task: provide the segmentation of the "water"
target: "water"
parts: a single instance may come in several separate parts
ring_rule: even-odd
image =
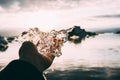
[[[73,79],[80,80],[119,80],[120,76],[119,77],[120,69],[120,44],[119,39],[120,41],[120,36],[119,34],[109,33],[103,33],[105,34],[100,34],[94,37],[87,38],[80,44],[75,44],[71,42],[66,42],[62,48],[62,51],[63,55],[58,58],[55,59],[51,67],[46,71],[45,72],[46,77],[47,75],[48,80],[57,80],[55,79],[62,80],[75,80]],[[0,54],[0,65],[3,66],[10,62],[11,60],[19,58],[17,52],[20,46],[20,44],[13,42],[14,43],[10,44],[10,48],[7,51]],[[12,50],[14,49],[15,51],[13,52]],[[14,53],[9,53],[12,52]],[[16,50],[15,48],[16,46]]]
[[[73,70],[69,70],[61,71],[57,70],[59,71],[55,71],[51,73],[47,74],[48,80],[57,80],[55,79],[62,80],[119,80],[120,78],[119,73],[120,75],[120,68],[111,68],[101,67],[103,68],[97,67],[93,67],[95,68],[81,68]]]
[[[62,80],[97,80],[119,80],[120,76],[119,77],[120,69],[120,44],[119,39],[120,41],[120,36],[119,34],[108,33],[104,34],[101,34],[93,38],[91,38],[87,39],[80,44],[76,44],[76,45],[72,43],[67,42],[63,49],[63,53],[64,53],[61,57],[56,59],[46,75],[47,75],[48,79],[53,80],[57,80],[55,79]]]
[[[63,56],[62,56],[56,60],[55,59],[55,63],[54,63],[55,67],[59,69],[60,69],[60,67],[56,65],[55,64],[56,64],[59,62],[56,62],[58,60],[62,67],[66,69],[72,66],[72,65],[78,67],[78,66],[81,67],[79,66],[86,67],[120,67],[120,63],[119,65],[120,59],[119,61],[120,56],[120,52],[119,47],[120,49],[120,43],[119,41],[120,37],[119,37],[120,35],[118,34],[108,33],[104,33],[106,34],[99,34],[98,36],[89,38],[84,41],[80,44],[74,44],[69,42],[65,44],[66,45],[62,48]],[[69,65],[69,62],[71,66],[67,66]],[[67,56],[69,57],[66,57]]]

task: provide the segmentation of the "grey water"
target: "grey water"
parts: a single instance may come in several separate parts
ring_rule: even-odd
[[[48,80],[57,80],[55,79],[62,80],[100,80],[119,80],[120,76],[119,77],[120,69],[120,41],[119,43],[120,38],[120,34],[110,33],[103,33],[93,37],[87,38],[80,43],[79,44],[75,44],[72,42],[66,42],[62,48],[62,56],[61,56],[55,59],[52,65],[49,69],[44,72]],[[19,44],[15,42],[12,43],[8,45],[10,46],[7,51],[0,53],[0,66],[3,67],[13,60],[19,58],[18,53],[19,48],[21,44]]]
[[[74,43],[69,41],[65,43],[63,47],[62,48],[62,56],[56,58],[50,68],[45,71],[44,73],[46,76],[48,80],[86,80],[119,80],[120,76],[120,41],[119,43],[120,38],[120,34],[111,33],[105,32],[107,33],[100,33],[99,35],[92,37],[87,38],[80,43],[78,44],[74,44]],[[9,48],[4,52],[1,52],[0,55],[0,66],[3,67],[5,66],[11,61],[19,58],[18,53],[19,47],[22,45],[15,42],[13,42],[9,44]]]
[[[67,43],[67,46],[66,43],[63,49],[63,54],[60,58],[56,59],[51,67],[51,68],[48,69],[48,71],[46,71],[46,75],[48,79],[49,80],[84,80],[119,80],[120,78],[120,44],[119,39],[120,41],[120,35],[118,34],[110,33],[107,33],[103,34],[99,34],[98,36],[87,39],[80,44]]]

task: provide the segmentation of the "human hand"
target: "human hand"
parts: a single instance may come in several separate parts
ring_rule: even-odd
[[[43,71],[47,69],[49,66],[50,68],[50,66],[52,63],[55,57],[56,56],[51,55],[53,54],[48,53],[40,54],[37,49],[36,46],[31,42],[27,41],[23,43],[19,51],[19,53],[20,59],[28,62],[32,64],[38,69],[41,71]]]

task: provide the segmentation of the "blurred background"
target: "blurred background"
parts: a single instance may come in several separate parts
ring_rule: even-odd
[[[62,48],[62,53],[64,54],[60,57],[55,59],[54,63],[53,64],[45,73],[48,79],[49,80],[57,80],[55,79],[62,80],[119,80],[120,76],[119,77],[120,69],[120,41],[119,43],[120,37],[120,5],[120,0],[66,0],[0,0],[0,34],[2,38],[1,38],[0,42],[2,45],[2,40],[5,39],[6,41],[6,37],[10,37],[17,36],[23,32],[24,31],[29,29],[30,28],[38,27],[41,31],[43,31],[47,32],[53,29],[57,30],[66,29],[72,27],[76,25],[81,26],[81,28],[87,30],[85,31],[90,31],[98,33],[98,35],[94,37],[87,38],[80,43],[79,44],[75,44],[71,42],[66,42]],[[4,51],[0,51],[0,66],[3,67],[7,65],[11,60],[17,59],[19,58],[18,53],[19,47],[22,45],[18,43],[13,41],[14,42],[8,43],[8,49]]]

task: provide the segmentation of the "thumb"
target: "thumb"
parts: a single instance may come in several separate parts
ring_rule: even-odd
[[[29,41],[27,41],[23,43],[19,50],[19,56],[21,57],[23,55],[33,53],[38,53],[36,46],[31,42]]]

